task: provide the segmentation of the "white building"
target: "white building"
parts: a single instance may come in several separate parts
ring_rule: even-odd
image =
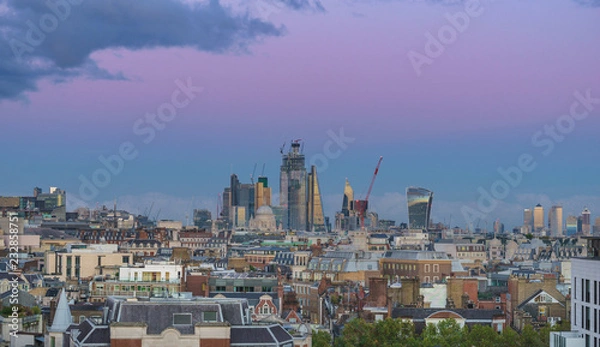
[[[183,265],[179,265],[172,262],[157,262],[153,263],[147,263],[142,266],[135,266],[121,267],[119,270],[119,281],[126,282],[126,281],[139,282],[137,281],[146,282],[166,282],[177,283],[181,282],[181,278],[183,273]]]
[[[586,346],[585,342],[585,338],[583,334],[579,332],[573,331],[566,332],[562,331],[556,332],[550,332],[550,347],[584,347]]]
[[[572,292],[571,330],[581,332],[585,340],[585,346],[600,346],[600,259],[599,255],[600,247],[600,238],[588,238],[588,258],[571,258],[571,294]]]

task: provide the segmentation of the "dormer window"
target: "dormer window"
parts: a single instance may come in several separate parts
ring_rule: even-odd
[[[174,314],[173,315],[173,325],[191,325],[192,323],[192,317],[191,313],[176,313]]]

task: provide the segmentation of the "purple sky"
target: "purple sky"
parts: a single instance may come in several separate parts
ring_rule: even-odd
[[[465,10],[463,3],[449,5],[442,1],[286,1],[266,0],[223,4],[188,1],[193,7],[170,1],[91,3],[73,6],[69,15],[24,60],[16,61],[9,42],[24,35],[28,18],[36,23],[49,9],[33,1],[0,1],[4,26],[0,65],[0,111],[3,123],[2,147],[9,150],[7,168],[0,171],[1,195],[29,194],[33,186],[59,185],[78,197],[80,175],[88,177],[101,166],[97,156],[114,154],[125,140],[134,143],[140,154],[87,204],[118,199],[127,207],[140,213],[156,199],[166,206],[163,217],[182,218],[190,207],[215,207],[217,193],[227,184],[231,169],[247,182],[254,163],[265,164],[273,186],[278,186],[279,145],[294,138],[305,139],[307,159],[322,152],[330,133],[342,130],[355,140],[336,158],[330,159],[320,175],[328,216],[340,208],[344,178],[349,177],[357,193],[365,191],[379,154],[385,157],[373,194],[373,206],[383,217],[406,222],[405,186],[420,185],[435,190],[434,219],[465,226],[461,206],[477,207],[478,187],[489,188],[499,177],[497,169],[515,164],[522,153],[531,153],[539,165],[481,220],[502,219],[510,227],[521,223],[521,209],[539,203],[565,205],[565,214],[578,213],[587,205],[594,213],[600,209],[597,175],[600,165],[596,157],[600,111],[594,110],[545,156],[531,141],[533,135],[568,112],[576,90],[600,97],[600,45],[596,44],[600,23],[598,1],[551,0],[541,1],[480,1],[481,16],[471,17],[467,28],[417,75],[406,55],[412,51],[425,54],[426,33],[437,34],[448,22],[447,16]],[[189,79],[205,90],[146,145],[132,130],[136,121],[169,100],[177,81]]]

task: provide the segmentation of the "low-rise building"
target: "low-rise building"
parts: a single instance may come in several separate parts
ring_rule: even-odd
[[[391,279],[398,277],[418,277],[422,283],[433,283],[441,280],[452,274],[452,261],[445,252],[425,251],[400,250],[386,251],[384,255],[379,261],[381,274]]]

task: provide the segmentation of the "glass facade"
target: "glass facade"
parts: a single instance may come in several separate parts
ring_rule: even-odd
[[[422,229],[427,230],[429,227],[430,216],[433,196],[433,192],[424,188],[410,187],[407,190],[407,201],[408,205],[409,227],[411,229]]]

